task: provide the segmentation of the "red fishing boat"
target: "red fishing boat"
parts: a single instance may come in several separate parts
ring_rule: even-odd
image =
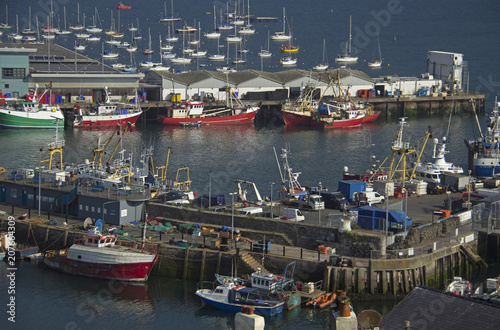
[[[134,126],[142,112],[138,102],[138,96],[134,99],[132,104],[112,104],[110,101],[109,94],[105,86],[104,93],[106,99],[104,103],[101,103],[89,109],[82,109],[79,104],[75,104],[74,110],[69,119],[70,125],[77,128],[82,127],[86,128],[99,127],[114,127],[117,125],[125,126],[130,124]]]
[[[79,239],[75,238],[75,243],[68,249],[57,251],[49,251],[44,254],[44,263],[49,267],[66,273],[104,279],[113,279],[125,281],[146,281],[157,259],[156,251],[152,248],[116,245],[118,235],[102,235],[98,227],[92,227],[87,234]]]
[[[241,105],[234,107],[225,107],[213,109],[204,109],[204,103],[199,101],[186,101],[180,106],[167,108],[165,115],[162,115],[157,118],[158,123],[163,125],[186,126],[214,125],[229,124],[252,124],[260,108],[255,106],[247,106]]]
[[[132,6],[126,5],[120,2],[117,6],[116,4],[116,8],[119,9],[132,9]]]

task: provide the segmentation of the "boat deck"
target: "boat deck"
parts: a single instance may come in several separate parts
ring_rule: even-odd
[[[326,291],[317,289],[315,289],[312,293],[308,293],[303,291],[299,291],[301,298],[302,303],[306,303],[313,300],[326,293]]]

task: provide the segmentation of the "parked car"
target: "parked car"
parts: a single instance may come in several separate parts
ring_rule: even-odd
[[[444,186],[439,183],[433,182],[429,182],[427,186],[427,194],[441,194],[445,192],[446,192],[446,190]]]
[[[265,212],[260,215],[263,217],[274,219],[279,219],[280,217],[280,216],[274,213],[269,212]]]
[[[348,203],[346,199],[342,193],[340,192],[321,191],[320,194],[321,195],[323,199],[325,204],[325,208],[336,209],[342,210],[347,207]]]
[[[209,211],[219,212],[223,212],[227,211],[227,208],[224,206],[214,206],[209,208]]]

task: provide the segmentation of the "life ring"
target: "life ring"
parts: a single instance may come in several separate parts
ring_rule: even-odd
[[[6,171],[7,170],[3,167],[0,167],[0,174],[4,174]]]
[[[491,150],[486,150],[485,153],[486,157],[491,157],[492,153]]]

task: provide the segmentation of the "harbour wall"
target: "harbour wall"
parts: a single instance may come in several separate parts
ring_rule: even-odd
[[[500,264],[500,234],[497,229],[497,232],[492,232],[490,233],[483,231],[478,232],[478,254],[489,264]]]
[[[291,261],[296,261],[295,280],[307,282],[322,279],[325,290],[334,292],[339,289],[345,290],[354,296],[383,296],[390,297],[408,293],[418,284],[442,289],[446,280],[455,276],[470,277],[481,268],[481,264],[471,258],[471,252],[475,247],[475,240],[466,246],[459,245],[441,249],[425,255],[402,259],[370,259],[368,264],[354,264],[350,267],[338,267],[330,262],[294,258],[268,254],[264,256],[264,268],[279,275]],[[230,274],[235,264],[240,274],[249,274],[255,270],[241,260],[240,250],[228,252],[197,248],[189,248],[158,244],[159,260],[153,271],[155,275],[183,279],[212,281],[215,274]],[[42,251],[69,247],[73,242],[74,237],[82,235],[84,231],[76,231],[60,226],[16,220],[16,242],[38,245]],[[247,252],[256,260],[261,260],[263,253]],[[7,220],[0,220],[0,228],[7,228]]]
[[[484,94],[480,93],[469,92],[458,95],[434,96],[403,96],[363,98],[353,97],[353,102],[360,102],[372,104],[376,111],[381,111],[381,117],[389,118],[412,117],[417,117],[453,113],[464,113],[473,112],[471,100],[475,101],[476,112],[481,113],[485,113],[485,101]],[[261,107],[261,111],[256,116],[255,122],[261,124],[283,125],[280,113],[281,105],[286,99],[271,100],[263,99],[253,99],[249,101],[256,103]],[[165,114],[166,108],[173,106],[172,101],[152,101],[145,103],[140,103],[144,113],[139,120],[153,120],[159,115]],[[62,110],[66,113],[73,111],[74,103],[62,103],[60,105]],[[207,108],[222,106],[217,102],[210,102],[205,102]]]
[[[446,281],[456,276],[461,276],[465,278],[470,278],[476,273],[481,270],[483,266],[472,260],[463,247],[455,246],[438,250],[430,254],[403,259],[392,259],[388,260],[378,259],[370,259],[368,267],[344,267],[326,266],[323,280],[325,290],[335,292],[339,290],[346,290],[349,296],[357,296],[372,297],[376,296],[393,297],[404,296],[419,284],[438,289],[444,289]],[[470,243],[470,247],[474,247],[475,243]]]
[[[311,224],[250,216],[238,215],[234,214],[234,228],[243,229],[248,229],[272,235],[280,234],[280,244],[295,246],[307,249],[315,249],[317,243],[323,243],[327,245],[336,247],[339,254],[361,257],[370,256],[370,250],[380,250],[385,249],[386,244],[386,240],[385,236],[380,234],[362,230],[356,231],[356,235],[348,233],[340,233],[338,228]],[[231,227],[232,217],[230,213],[212,212],[204,210],[173,206],[156,203],[148,203],[147,209],[149,216],[169,219],[179,219],[176,221],[183,222],[195,223],[220,227],[224,226]]]
[[[255,270],[241,260],[239,250],[228,252],[203,248],[188,248],[165,244],[158,244],[158,251],[159,259],[153,271],[155,275],[180,279],[207,281],[214,281],[214,274],[231,274],[233,265],[236,265],[239,274],[250,274]],[[15,242],[22,243],[39,247],[40,251],[54,250],[67,248],[73,244],[74,238],[86,234],[86,231],[72,229],[62,226],[55,226],[42,223],[37,223],[21,220],[15,220]],[[264,265],[267,269],[277,274],[281,274],[289,262],[296,261],[296,274],[297,280],[308,282],[322,277],[325,264],[309,260],[296,259],[266,254]],[[263,254],[252,252],[248,253],[257,260],[261,260]],[[8,220],[2,219],[0,223],[0,229],[7,228]]]

